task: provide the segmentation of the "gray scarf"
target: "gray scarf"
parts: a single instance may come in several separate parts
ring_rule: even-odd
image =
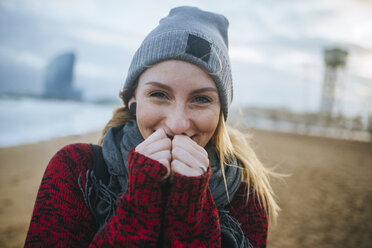
[[[93,171],[87,171],[87,181],[85,190],[80,186],[84,196],[87,206],[93,213],[99,226],[98,232],[102,230],[106,224],[116,213],[116,209],[119,198],[127,189],[128,185],[128,157],[130,149],[137,146],[144,140],[139,130],[135,120],[131,120],[124,125],[110,128],[104,137],[102,147],[102,152],[103,158],[110,176],[107,185],[96,178]],[[233,197],[240,185],[241,181],[241,174],[238,161],[234,156],[231,160],[232,167],[224,165],[226,180],[229,198],[227,196],[225,184],[223,178],[219,159],[217,155],[215,147],[211,144],[207,144],[206,148],[212,171],[209,183],[209,187],[216,206],[219,212],[221,225],[222,237],[226,231],[229,240],[231,237],[236,241],[237,247],[248,247],[249,244],[241,230],[240,225],[235,219],[228,215],[224,208]],[[88,189],[88,180],[92,186]],[[94,199],[92,200],[92,194]]]

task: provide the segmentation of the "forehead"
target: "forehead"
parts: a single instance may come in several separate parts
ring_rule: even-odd
[[[142,73],[139,78],[138,83],[138,87],[143,87],[149,82],[156,82],[176,87],[185,89],[192,88],[196,88],[211,87],[216,89],[215,83],[211,77],[204,70],[197,66],[191,63],[179,60],[167,60],[158,63],[152,66]]]

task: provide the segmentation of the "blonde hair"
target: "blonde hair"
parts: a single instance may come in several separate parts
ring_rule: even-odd
[[[236,166],[230,164],[230,159],[233,155],[240,161],[242,174],[242,182],[246,183],[246,193],[253,189],[258,200],[263,206],[267,215],[271,221],[275,222],[280,209],[274,198],[274,193],[269,182],[269,176],[277,176],[278,174],[264,167],[247,141],[248,135],[239,131],[238,129],[228,126],[225,122],[223,114],[221,111],[219,122],[215,133],[212,139],[212,141],[216,146],[217,151],[219,155],[225,186],[227,188],[226,180],[224,172],[224,164],[231,166]],[[131,115],[127,106],[128,101],[125,98],[127,92],[123,91],[119,94],[123,101],[124,105],[116,108],[111,119],[106,125],[102,132],[101,136],[98,142],[99,145],[102,145],[104,135],[105,135],[109,128],[122,125],[135,118]],[[248,197],[246,199],[248,202]]]
[[[215,134],[213,139],[219,156],[225,183],[225,187],[227,187],[226,180],[224,173],[223,164],[227,164],[229,166],[235,166],[230,164],[230,159],[233,155],[240,161],[242,174],[242,182],[246,183],[246,193],[253,189],[258,200],[263,206],[267,215],[272,222],[276,222],[277,215],[280,209],[274,198],[274,193],[269,181],[270,176],[279,177],[281,175],[264,167],[249,144],[248,139],[249,137],[247,133],[244,133],[226,124],[223,117],[223,113],[221,113],[220,120]],[[245,199],[248,201],[248,197]]]

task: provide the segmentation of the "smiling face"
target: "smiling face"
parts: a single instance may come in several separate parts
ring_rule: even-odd
[[[136,118],[140,132],[145,139],[158,129],[163,128],[169,137],[176,135],[186,135],[203,147],[207,144],[212,137],[217,127],[220,113],[220,102],[218,92],[215,84],[212,78],[204,71],[196,65],[186,62],[178,60],[167,60],[154,65],[147,70],[139,77],[137,89],[134,96],[129,102],[129,104],[134,101],[137,103]]]

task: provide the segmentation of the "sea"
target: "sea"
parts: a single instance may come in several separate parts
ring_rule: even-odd
[[[78,135],[94,131],[98,131],[102,130],[111,117],[114,109],[121,103],[112,101],[101,101],[97,102],[89,101],[83,101],[61,100],[22,96],[18,97],[0,96],[0,147],[7,147],[33,143],[53,138],[71,135]],[[232,109],[229,119],[230,124],[234,124],[234,126],[246,128],[256,128],[264,130],[273,130],[283,132],[346,139],[357,140],[366,142],[370,141],[370,134],[365,131],[353,131],[326,127],[309,126],[302,124],[297,124],[280,121],[274,121],[268,118],[262,117],[249,118],[238,115],[236,109]]]
[[[119,104],[103,102],[89,102],[65,100],[59,100],[31,97],[10,97],[2,96],[0,99],[0,147],[7,147],[36,142],[62,136],[87,133],[93,131],[101,130],[111,117],[114,109]]]

